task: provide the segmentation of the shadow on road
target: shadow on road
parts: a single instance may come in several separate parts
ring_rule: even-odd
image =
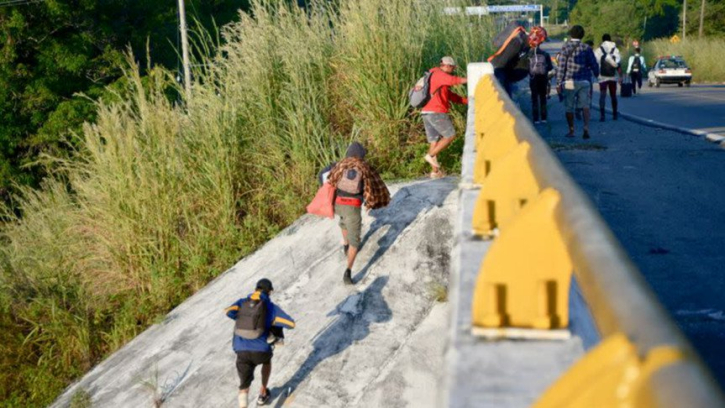
[[[281,407],[289,397],[307,377],[321,362],[330,357],[345,351],[349,346],[366,338],[370,332],[370,324],[388,322],[392,317],[392,313],[381,293],[383,288],[387,283],[390,277],[383,276],[377,278],[362,292],[352,294],[342,301],[327,316],[339,316],[335,321],[320,332],[315,338],[313,344],[313,350],[294,375],[283,386],[270,389],[273,398],[278,398],[275,407]]]

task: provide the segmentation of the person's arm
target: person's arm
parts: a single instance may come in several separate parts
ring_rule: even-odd
[[[553,70],[553,65],[550,54],[544,51],[542,51],[544,54],[546,61],[546,68],[547,76],[549,72]]]
[[[442,71],[439,71],[435,73],[436,78],[436,87],[448,86],[452,86],[459,85],[467,83],[467,78],[455,76]]]
[[[628,66],[626,72],[626,74],[630,74],[631,73],[631,69],[634,59],[633,55],[632,57],[631,55],[628,60]]]
[[[242,304],[244,303],[245,299],[239,299],[239,300],[227,308],[225,310],[225,314],[231,319],[236,320],[237,316],[237,314]]]
[[[594,79],[595,78],[599,76],[599,65],[593,51],[592,51],[590,47],[588,54],[587,52],[587,56],[589,61],[590,68],[593,74]]]
[[[273,315],[272,326],[279,327],[286,329],[294,329],[296,325],[294,319],[278,306],[273,304],[274,313]]]
[[[459,95],[453,92],[450,92],[449,96],[449,100],[454,103],[461,104],[467,104],[468,102],[467,98]]]
[[[642,55],[640,56],[641,66],[641,70],[643,74],[646,73],[647,69],[647,65],[646,65],[644,56]]]
[[[557,72],[556,79],[557,88],[561,87],[561,86],[565,79],[565,74],[567,70],[567,59],[564,47],[557,57]]]
[[[337,163],[331,163],[331,164],[322,169],[322,170],[318,175],[318,182],[320,186],[326,181],[329,176],[329,175],[336,164]]]

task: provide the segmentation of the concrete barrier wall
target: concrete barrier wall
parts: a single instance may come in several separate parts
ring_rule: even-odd
[[[449,353],[448,406],[588,406],[592,403],[666,407],[708,407],[725,406],[721,390],[677,327],[673,323],[587,197],[583,194],[527,119],[493,78],[490,64],[469,64],[469,114],[463,158],[457,242],[451,286],[451,300],[454,314]],[[521,389],[517,375],[506,372],[524,369],[555,376]],[[509,346],[531,362],[516,361],[493,370],[496,353],[503,360],[509,359]],[[486,381],[509,380],[490,393]],[[547,359],[541,352],[558,354],[558,359]],[[467,405],[463,398],[473,396],[477,404]],[[524,395],[521,399],[505,395],[512,392]],[[491,357],[492,343],[501,346]],[[542,344],[550,345],[548,350],[541,350]]]

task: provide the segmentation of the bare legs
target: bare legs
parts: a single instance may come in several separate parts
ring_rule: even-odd
[[[347,252],[347,267],[348,269],[352,269],[354,262],[358,252],[358,248],[351,246],[349,246]],[[346,230],[342,230],[343,239],[344,241],[344,245],[349,245],[349,242],[347,238],[348,231]]]

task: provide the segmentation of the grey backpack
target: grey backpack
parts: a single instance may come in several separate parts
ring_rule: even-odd
[[[413,88],[409,92],[409,102],[410,106],[417,109],[419,108],[423,108],[438,91],[440,87],[431,95],[430,89],[432,72],[428,71],[418,80]]]

